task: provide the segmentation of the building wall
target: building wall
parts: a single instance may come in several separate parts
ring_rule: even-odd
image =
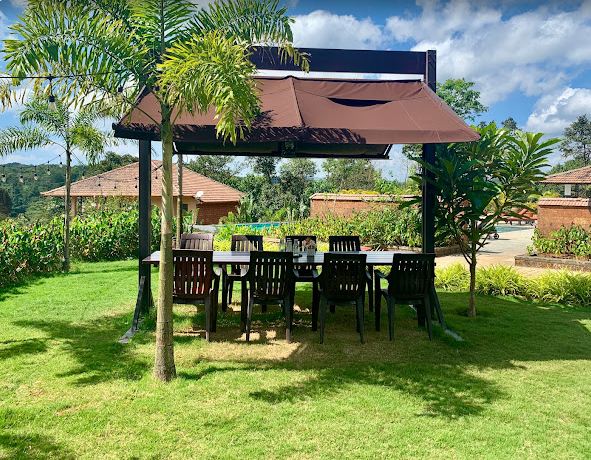
[[[560,229],[562,227],[568,227],[574,225],[580,225],[587,229],[591,228],[591,199],[583,198],[541,198],[538,202],[538,228],[542,235],[547,236],[553,231]]]
[[[221,218],[227,216],[230,211],[235,212],[239,202],[230,202],[228,203],[201,203],[199,206],[199,210],[197,219],[199,224],[200,223],[207,225],[214,224],[218,224]],[[191,197],[183,197],[183,204],[186,205],[185,212],[189,213],[194,212],[197,206],[196,200]],[[156,206],[160,207],[161,203],[160,197],[152,197],[152,204]],[[175,197],[174,204],[173,214],[176,215],[177,205],[177,200]]]
[[[311,197],[310,212],[311,217],[320,217],[328,214],[343,217],[348,217],[360,212],[391,207],[397,207],[398,203],[391,200],[391,197],[384,195],[359,195],[337,194],[316,194]]]

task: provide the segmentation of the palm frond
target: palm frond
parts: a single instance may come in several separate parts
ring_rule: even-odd
[[[37,125],[49,134],[64,137],[66,134],[69,121],[69,113],[67,107],[57,99],[54,109],[52,108],[46,98],[34,97],[25,103],[19,117],[21,124],[26,125],[32,123]]]
[[[70,138],[72,147],[81,151],[84,153],[89,163],[94,164],[100,157],[103,154],[108,143],[108,139],[107,135],[98,129],[91,125],[85,124],[81,124],[72,128],[70,132]]]
[[[49,145],[54,143],[47,133],[40,128],[34,127],[10,127],[0,131],[0,156],[4,156],[18,151],[35,149]]]
[[[31,0],[21,20],[12,26],[11,31],[17,38],[4,40],[4,53],[7,64],[7,69],[14,78],[20,79],[28,75],[93,75],[83,81],[71,78],[55,79],[53,83],[55,90],[74,99],[80,91],[85,91],[90,80],[94,80],[113,91],[128,80],[133,78],[138,79],[144,71],[144,63],[145,51],[132,46],[133,41],[121,21],[104,14],[96,14],[96,8],[90,4],[79,1],[56,2],[49,0]]]
[[[252,46],[261,45],[278,47],[282,61],[291,60],[305,71],[309,71],[309,60],[307,55],[298,51],[293,45],[293,34],[291,28],[293,19],[288,16],[286,7],[280,7],[279,0],[217,0],[206,9],[201,9],[191,22],[191,26],[196,33],[202,33],[216,31],[222,32],[226,37],[244,41]]]
[[[161,72],[160,85],[166,92],[166,97],[170,105],[189,112],[199,111],[205,113],[212,105],[215,109],[218,120],[216,129],[219,135],[234,142],[243,134],[244,128],[250,127],[252,121],[259,112],[259,103],[253,78],[256,68],[247,58],[247,44],[227,37],[216,31],[194,36],[191,41],[174,45],[168,51],[163,62],[159,67]]]

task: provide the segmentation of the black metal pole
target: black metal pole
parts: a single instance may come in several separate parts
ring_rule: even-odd
[[[435,202],[436,196],[434,186],[427,180],[433,178],[433,173],[427,169],[423,167],[422,196],[422,247],[424,253],[433,253],[435,246]],[[436,91],[436,50],[429,50],[426,54],[426,68],[424,76],[425,81],[431,90]],[[428,164],[434,164],[435,160],[435,144],[423,144],[422,153],[422,161]]]
[[[149,295],[142,295],[142,312],[147,312],[150,307],[151,301],[150,265],[142,264],[142,260],[150,255],[151,251],[151,146],[151,141],[147,140],[140,140],[139,143],[139,279],[145,276],[144,287],[144,292]]]

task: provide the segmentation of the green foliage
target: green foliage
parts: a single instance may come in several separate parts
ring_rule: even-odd
[[[583,258],[587,259],[591,258],[591,230],[582,227],[578,225],[574,225],[569,227],[563,227],[550,233],[549,237],[544,237],[537,228],[535,231],[532,240],[533,246],[538,253],[560,256]]]
[[[62,268],[63,246],[63,219],[58,217],[46,222],[29,223],[22,219],[7,219],[0,222],[0,287],[11,285],[33,275],[57,272]],[[71,223],[71,252],[74,259],[88,261],[119,260],[137,257],[138,243],[138,209],[134,206],[127,206],[127,210],[113,206],[86,213],[73,219]],[[154,207],[152,215],[152,250],[156,250],[159,243],[160,231],[158,210]]]
[[[437,85],[437,93],[454,111],[457,114],[465,120],[474,121],[477,116],[487,111],[489,109],[480,102],[480,92],[473,88],[475,83],[467,81],[463,79],[449,79],[444,82]]]
[[[329,188],[333,191],[338,191],[344,189],[372,189],[376,186],[376,181],[381,178],[380,172],[376,169],[371,161],[360,159],[328,159],[323,162],[323,168],[326,174],[326,180]]]
[[[26,224],[16,220],[8,219],[0,222],[0,286],[6,286],[20,281],[30,275],[58,271],[62,264],[63,238],[63,223],[57,219],[46,225],[38,224]]]
[[[471,287],[474,283],[477,253],[485,244],[503,215],[515,215],[521,209],[530,209],[530,196],[536,189],[536,183],[544,177],[543,169],[553,146],[559,139],[542,140],[543,134],[523,133],[518,131],[514,133],[499,128],[494,123],[478,128],[480,140],[469,143],[444,144],[438,146],[435,165],[420,161],[421,165],[433,174],[431,181],[439,197],[435,211],[438,230],[456,242],[471,269]],[[475,315],[474,298],[472,294],[469,309],[469,315]],[[420,204],[420,196],[402,205]],[[414,175],[413,179],[419,185],[422,181],[422,177]]]
[[[482,267],[477,271],[476,284],[476,292],[488,295],[496,295],[513,296],[522,295],[527,292],[528,287],[526,278],[518,272],[514,267],[505,265],[492,265],[494,266]]]
[[[477,269],[476,292],[485,295],[513,296],[548,303],[555,303],[574,306],[591,307],[591,274],[564,270],[549,270],[536,277],[527,277],[521,274],[512,266],[496,265]],[[436,288],[442,291],[465,291],[469,289],[469,271],[461,264],[455,264],[445,268],[436,270]]]
[[[575,121],[565,128],[562,141],[560,145],[560,149],[564,157],[573,159],[582,163],[583,167],[591,164],[591,120],[585,115],[580,115]]]
[[[470,276],[469,272],[463,264],[459,263],[455,263],[443,269],[437,268],[436,273],[435,284],[436,288],[445,291],[467,291],[469,287]]]

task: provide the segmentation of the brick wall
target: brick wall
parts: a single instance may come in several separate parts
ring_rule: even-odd
[[[344,217],[348,217],[356,213],[376,209],[382,209],[388,207],[397,207],[398,203],[389,195],[373,195],[317,193],[311,196],[310,213],[311,217],[320,217],[327,214]]]
[[[227,216],[230,211],[235,212],[239,202],[229,202],[223,203],[203,203],[199,204],[198,222],[207,225],[214,224],[218,224],[221,218]],[[194,211],[196,208],[196,200],[191,197],[183,197],[183,204],[186,205],[185,212],[189,213]],[[160,207],[161,202],[160,197],[152,197],[152,204]],[[177,206],[175,197],[173,210],[173,214],[176,215]]]
[[[587,229],[591,227],[591,199],[583,198],[541,198],[538,202],[538,228],[542,235],[547,236],[552,232],[563,226],[568,227],[574,225],[580,225]]]

